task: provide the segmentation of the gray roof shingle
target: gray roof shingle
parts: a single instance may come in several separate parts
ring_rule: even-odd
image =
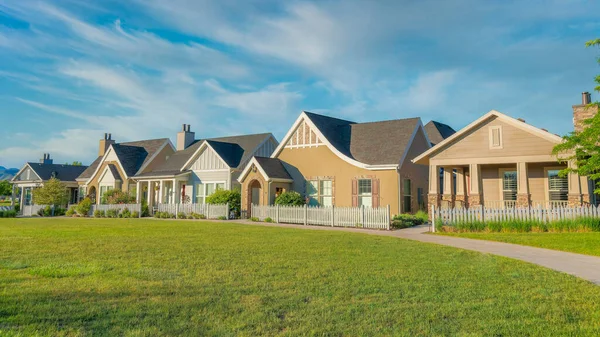
[[[265,172],[269,178],[278,179],[292,179],[290,175],[280,160],[276,158],[260,157],[254,157],[260,166]]]
[[[77,178],[78,179],[86,179],[86,180],[90,178],[96,170],[102,159],[101,155],[93,161],[93,163],[88,166]]]
[[[371,165],[399,164],[414,131],[420,120],[419,118],[410,118],[376,122],[358,123],[307,112],[304,112],[308,117],[335,148],[344,155],[359,162]]]
[[[205,139],[207,142],[231,168],[238,168],[239,165],[249,159],[255,149],[263,142],[270,137],[272,137],[272,133],[257,134],[223,137]],[[157,167],[152,171],[138,175],[138,177],[151,176],[168,176],[175,175],[182,172],[181,170],[183,167],[200,147],[204,143],[204,139],[197,140],[185,149],[174,153],[162,164]]]
[[[77,177],[84,171],[89,167],[85,166],[64,165],[58,164],[46,164],[30,162],[28,164],[37,175],[43,180],[48,180],[54,177],[62,181],[67,182],[74,182]]]
[[[436,121],[431,121],[425,125],[424,128],[430,141],[433,146],[441,142],[452,135],[457,132],[451,127],[446,124],[441,123]]]

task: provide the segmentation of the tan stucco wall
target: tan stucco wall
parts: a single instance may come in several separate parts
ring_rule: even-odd
[[[449,145],[442,148],[431,155],[431,160],[437,159],[472,158],[503,157],[512,156],[543,155],[550,155],[555,144],[537,135],[530,133],[498,119],[494,117],[485,123],[473,129]],[[489,128],[493,126],[502,126],[503,149],[489,149]]]
[[[427,207],[428,180],[429,178],[428,167],[426,166],[412,163],[411,159],[416,157],[430,148],[423,131],[419,129],[416,134],[412,145],[401,168],[400,174],[402,179],[400,184],[403,184],[404,179],[410,179],[412,187],[411,190],[412,195],[411,202],[411,208],[413,212],[417,211],[419,206],[418,203],[417,192],[418,188],[422,188],[424,206]],[[401,192],[403,192],[404,188],[401,188]]]
[[[375,171],[363,169],[350,164],[346,162],[333,153],[327,146],[322,145],[317,147],[295,148],[284,148],[277,158],[296,168],[298,172],[305,179],[309,177],[330,176],[335,177],[334,194],[334,205],[342,207],[348,207],[352,206],[352,180],[357,177],[366,176],[374,177],[380,180],[380,205],[385,206],[390,205],[391,213],[398,214],[399,210],[398,200],[398,175],[396,170],[387,170]],[[299,177],[294,177],[294,189],[303,195],[305,194],[305,181],[299,182]]]
[[[248,206],[251,195],[251,191],[249,187],[251,183],[255,180],[259,181],[261,185],[260,205],[265,205],[268,197],[268,188],[267,183],[263,177],[258,170],[255,172],[250,172],[245,178],[241,186],[241,206],[242,210],[250,211]]]
[[[122,180],[121,183],[121,190],[125,192],[129,192],[128,191],[129,184],[136,184],[130,179],[124,179],[125,175],[121,169],[119,164],[115,161],[107,161],[102,164],[96,174],[91,181],[87,185],[88,192],[93,186],[96,190],[96,200],[99,202],[101,198],[100,194],[99,183],[99,179],[101,178],[102,174],[108,165],[111,164],[115,165],[116,168],[120,175]]]

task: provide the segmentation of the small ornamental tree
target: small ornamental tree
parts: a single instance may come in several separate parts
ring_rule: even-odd
[[[105,192],[102,196],[102,202],[108,204],[126,204],[133,203],[136,201],[136,197],[126,192],[124,192],[119,189],[112,189]]]
[[[275,199],[275,203],[276,205],[287,206],[301,206],[305,204],[305,200],[298,192],[292,191],[288,191],[281,194]]]
[[[239,216],[241,207],[241,193],[239,189],[231,190],[227,190],[219,189],[205,199],[208,204],[229,204],[229,209],[234,212],[235,212],[236,216]]]
[[[10,182],[6,180],[2,180],[1,182],[0,180],[0,196],[7,196],[12,195],[12,186]]]
[[[60,181],[61,180],[55,178],[51,178],[41,187],[35,188],[33,191],[33,199],[37,205],[45,205],[62,206],[67,204],[68,200],[68,192],[65,184]]]
[[[582,131],[578,132],[572,132],[563,137],[564,141],[553,148],[553,154],[562,162],[571,162],[575,164],[565,169],[560,172],[561,176],[565,176],[571,172],[579,174],[581,176],[586,176],[590,179],[596,181],[600,180],[600,113],[596,113],[592,118],[583,121],[584,127]],[[600,46],[600,38],[586,43],[586,47]],[[588,105],[588,108],[596,109],[596,111],[600,110],[600,102],[595,102]],[[600,92],[600,75],[595,77],[596,86],[595,91]],[[600,193],[600,185],[595,185],[595,194]],[[600,57],[598,61],[600,64]]]

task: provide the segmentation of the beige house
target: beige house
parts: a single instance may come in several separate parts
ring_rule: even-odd
[[[430,142],[419,118],[415,118],[367,123],[358,123],[303,111],[277,148],[269,158],[257,156],[250,161],[238,178],[242,188],[242,209],[250,211],[252,205],[272,205],[276,197],[283,192],[292,190],[303,194],[309,205],[332,206],[364,206],[369,207],[390,206],[391,213],[414,212],[426,206],[425,192],[428,185],[428,168],[413,164],[410,159],[430,148]]]
[[[562,142],[562,138],[545,130],[529,125],[524,120],[511,117],[493,110],[483,116],[414,159],[414,163],[429,166],[429,187],[428,200],[430,204],[446,207],[469,207],[482,205],[493,208],[516,207],[550,207],[558,205],[579,205],[586,203],[595,202],[591,185],[586,177],[570,174],[566,177],[560,177],[558,172],[568,166],[564,163],[559,163],[552,153],[553,147]],[[574,106],[574,124],[579,125],[586,102],[584,97],[583,105]],[[443,171],[441,179],[438,178]]]
[[[79,196],[88,196],[96,203],[101,203],[104,192],[113,189],[119,189],[135,196],[137,192],[137,183],[133,176],[150,171],[167,160],[167,158],[175,152],[175,148],[168,138],[119,143],[115,142],[110,134],[105,134],[99,143],[99,150],[97,159],[76,179],[80,189]]]

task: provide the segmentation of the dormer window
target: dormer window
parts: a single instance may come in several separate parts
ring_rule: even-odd
[[[503,144],[502,127],[500,126],[490,126],[489,129],[489,148],[492,149],[501,149],[503,148]]]

